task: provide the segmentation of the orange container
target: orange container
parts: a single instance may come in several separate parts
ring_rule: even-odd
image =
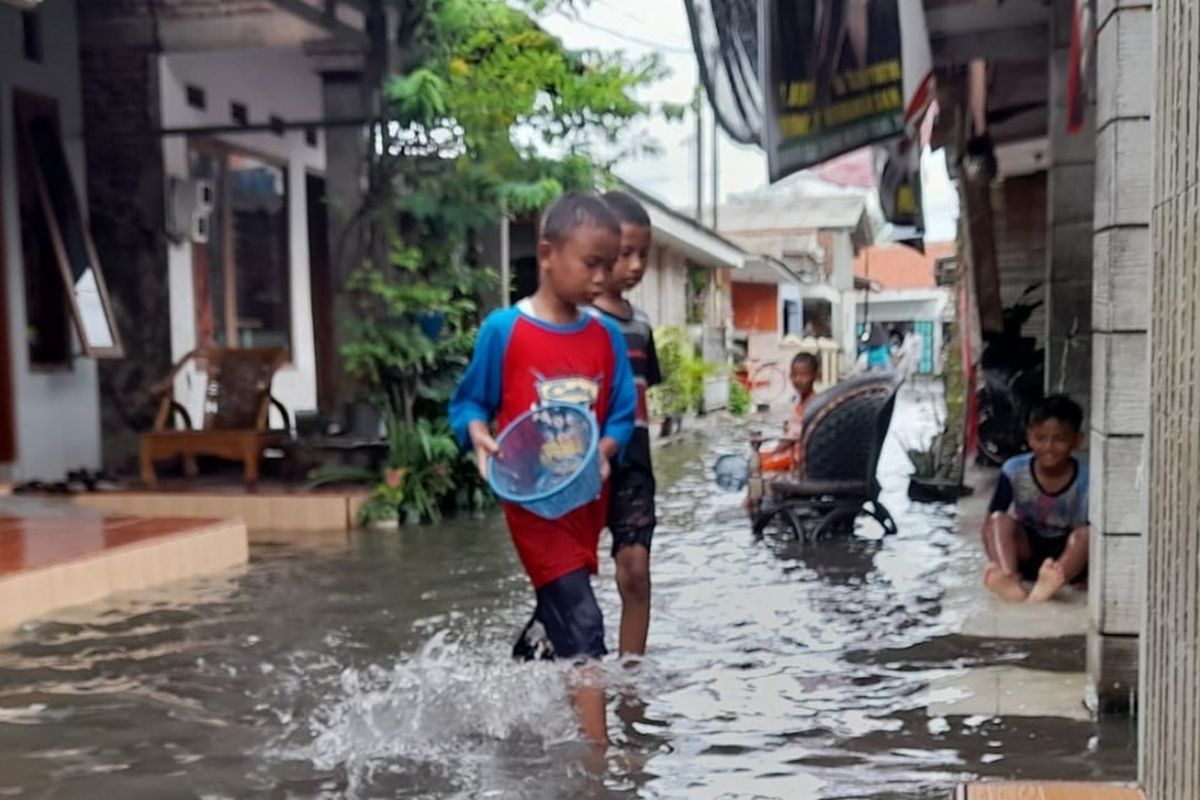
[[[782,472],[790,470],[792,466],[792,457],[790,448],[778,452],[772,451],[764,452],[760,452],[761,468],[763,472]]]

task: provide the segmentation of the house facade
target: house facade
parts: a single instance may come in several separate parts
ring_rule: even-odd
[[[42,476],[61,476],[69,469],[98,466],[101,458],[100,383],[98,362],[83,353],[76,324],[68,308],[60,267],[39,193],[29,134],[35,124],[44,125],[59,145],[44,166],[70,178],[78,203],[88,189],[83,132],[84,118],[79,65],[78,27],[74,0],[46,0],[36,12],[0,2],[0,267],[4,268],[0,288],[0,456],[0,467],[13,481]]]
[[[853,266],[855,255],[872,240],[864,191],[833,191],[807,175],[744,197],[721,208],[719,217],[722,234],[749,252],[762,254],[764,264],[733,278],[731,291],[734,327],[747,341],[751,356],[774,357],[778,341],[789,335],[828,338],[838,343],[845,361],[852,364],[856,354],[856,302]]]
[[[863,249],[855,259],[854,268],[860,287],[857,296],[857,331],[860,336],[871,324],[883,324],[887,330],[905,334],[914,333],[920,338],[921,350],[915,372],[927,375],[940,373],[944,343],[944,326],[955,319],[952,290],[938,285],[936,271],[938,261],[953,257],[955,243],[928,243],[923,253],[905,245],[893,244],[873,245]]]
[[[360,260],[353,247],[343,247],[340,263],[333,243],[349,241],[350,222],[361,203],[369,116],[390,51],[386,31],[394,26],[371,15],[380,5],[351,0],[312,5],[294,2],[218,0],[202,4],[170,0],[77,0],[79,79],[84,100],[81,123],[88,178],[87,202],[100,261],[105,265],[116,323],[127,341],[124,356],[99,367],[104,462],[122,471],[134,461],[138,434],[148,428],[154,411],[145,394],[182,357],[201,346],[283,347],[289,362],[276,376],[274,392],[291,413],[333,410],[339,385],[336,291]],[[204,376],[195,368],[180,374],[175,391],[196,420],[203,404]]]

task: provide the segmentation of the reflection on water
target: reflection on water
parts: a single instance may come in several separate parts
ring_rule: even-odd
[[[1129,724],[1105,726],[1054,718],[929,717],[930,684],[972,666],[1020,663],[1056,671],[1082,670],[1082,642],[1077,638],[1046,644],[963,636],[942,601],[975,544],[955,531],[952,509],[913,506],[903,497],[905,462],[896,442],[889,443],[880,476],[901,533],[885,539],[865,523],[854,540],[772,548],[752,540],[738,510],[739,496],[717,492],[706,475],[717,455],[742,446],[733,434],[665,449],[659,456],[662,524],[654,548],[655,607],[649,656],[638,664],[608,664],[613,747],[599,766],[576,737],[562,667],[509,662],[512,639],[528,616],[532,597],[498,520],[458,522],[431,529],[365,534],[327,548],[256,546],[249,570],[124,599],[105,608],[74,612],[24,630],[0,650],[0,797],[493,797],[502,798],[633,797],[943,798],[953,783],[972,774],[1069,778],[1131,777],[1133,757]],[[608,562],[596,584],[614,640],[619,604]],[[896,428],[925,424],[912,398],[898,409]]]

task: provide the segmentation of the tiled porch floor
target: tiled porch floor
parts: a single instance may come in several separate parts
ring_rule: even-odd
[[[310,491],[264,486],[257,491],[248,491],[239,485],[189,484],[185,482],[164,483],[159,490],[134,489],[125,491],[85,494],[73,497],[73,504],[106,514],[170,520],[181,517],[240,519],[251,532],[273,531],[277,532],[346,531],[356,527],[359,510],[368,497],[365,489],[353,488]]]
[[[57,508],[51,504],[15,512],[11,503],[0,503],[0,631],[60,608],[93,602],[116,592],[142,589],[165,582],[219,571],[244,563],[248,559],[247,531],[243,522],[207,519],[106,517],[81,509]]]
[[[217,520],[110,518],[25,518],[0,516],[0,577],[93,556],[105,551],[194,531],[217,524]]]

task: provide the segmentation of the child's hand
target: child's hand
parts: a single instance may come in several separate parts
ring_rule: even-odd
[[[601,462],[601,477],[602,481],[607,481],[611,475],[612,470],[611,463],[619,452],[619,446],[615,439],[605,437],[600,440],[599,445],[599,451]]]
[[[486,423],[477,420],[470,423],[468,433],[476,456],[478,469],[481,476],[486,482],[487,479],[487,464],[489,458],[499,453],[499,448]]]

